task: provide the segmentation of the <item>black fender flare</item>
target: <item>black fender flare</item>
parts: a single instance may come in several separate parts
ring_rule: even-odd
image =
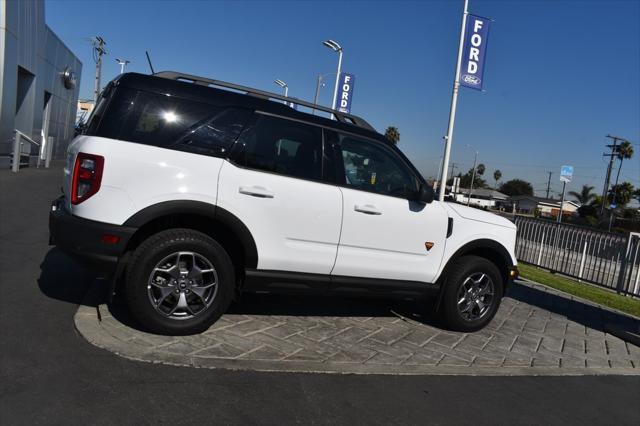
[[[123,225],[135,228],[139,228],[156,219],[166,216],[185,214],[196,215],[211,219],[213,223],[217,223],[229,229],[239,240],[244,250],[245,260],[247,268],[257,268],[258,260],[258,254],[255,240],[246,225],[235,215],[223,208],[209,203],[199,201],[187,200],[174,200],[162,202],[146,207],[135,214],[125,221]]]
[[[502,244],[495,240],[489,239],[478,239],[469,242],[460,247],[449,259],[443,269],[443,273],[445,271],[447,266],[455,259],[466,254],[480,249],[488,249],[500,255],[500,257],[504,262],[508,269],[513,266],[513,262],[508,250]]]
[[[440,287],[436,301],[435,309],[438,310],[441,302],[443,291],[446,285],[446,278],[448,269],[453,262],[460,257],[470,253],[494,260],[499,260],[504,266],[504,268],[499,268],[504,279],[505,291],[509,282],[509,271],[514,265],[513,261],[509,252],[502,244],[497,241],[490,239],[477,239],[469,242],[459,247],[447,261],[441,271],[437,281]],[[478,249],[484,251],[483,255],[477,253]]]

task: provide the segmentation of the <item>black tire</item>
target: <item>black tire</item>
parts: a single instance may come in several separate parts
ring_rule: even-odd
[[[496,265],[485,258],[470,255],[458,258],[447,270],[447,275],[443,281],[443,292],[439,308],[439,315],[444,326],[452,330],[464,332],[476,331],[486,326],[494,317],[499,307],[504,291],[503,279]],[[469,286],[468,277],[478,277],[478,274],[485,274],[484,285],[486,286],[489,278],[493,287],[493,295],[484,313],[475,319],[466,317],[469,313],[463,314],[458,307],[460,292],[466,292],[460,288],[464,285]],[[477,304],[470,303],[473,312],[482,312]],[[480,296],[483,302],[490,300],[485,296]],[[463,303],[466,308],[466,302]]]
[[[227,309],[234,294],[235,276],[233,265],[229,256],[222,246],[210,237],[200,232],[188,229],[171,229],[151,236],[138,246],[132,255],[127,270],[125,284],[125,296],[128,308],[133,317],[144,327],[154,333],[170,335],[185,335],[199,333],[206,330],[222,316]],[[157,311],[149,295],[147,288],[151,274],[160,261],[177,252],[193,252],[210,262],[217,274],[217,289],[215,295],[209,305],[192,317],[181,319],[166,316]]]

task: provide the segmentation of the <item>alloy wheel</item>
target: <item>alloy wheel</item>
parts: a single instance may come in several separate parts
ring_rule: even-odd
[[[218,274],[210,261],[198,253],[187,251],[180,251],[165,257],[152,269],[147,285],[147,291],[150,302],[156,311],[162,315],[171,319],[182,320],[192,318],[203,313],[211,306],[217,294],[218,286]]]

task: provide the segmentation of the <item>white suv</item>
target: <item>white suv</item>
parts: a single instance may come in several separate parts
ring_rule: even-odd
[[[130,311],[139,322],[154,333],[187,334],[204,331],[224,313],[233,298],[244,292],[327,293],[366,295],[420,299],[430,295],[446,326],[456,330],[475,331],[492,320],[508,283],[517,275],[514,251],[516,227],[503,217],[459,205],[434,201],[433,191],[403,154],[361,118],[278,95],[215,80],[165,71],[156,75],[124,74],[108,84],[83,133],[69,146],[62,197],[54,201],[50,217],[51,241],[62,249],[110,274],[113,291],[123,291]],[[298,111],[290,105],[314,109],[313,114]],[[316,109],[335,118],[316,116]]]

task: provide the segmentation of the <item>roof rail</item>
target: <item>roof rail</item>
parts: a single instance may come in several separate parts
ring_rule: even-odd
[[[326,107],[309,102],[294,98],[288,97],[274,93],[232,83],[188,74],[172,71],[164,71],[153,74],[154,76],[177,81],[188,82],[208,87],[215,86],[235,90],[266,99],[274,99],[307,107],[316,110],[318,110],[332,114],[340,122],[351,124],[373,131],[376,131],[366,120],[354,115],[345,113]]]

